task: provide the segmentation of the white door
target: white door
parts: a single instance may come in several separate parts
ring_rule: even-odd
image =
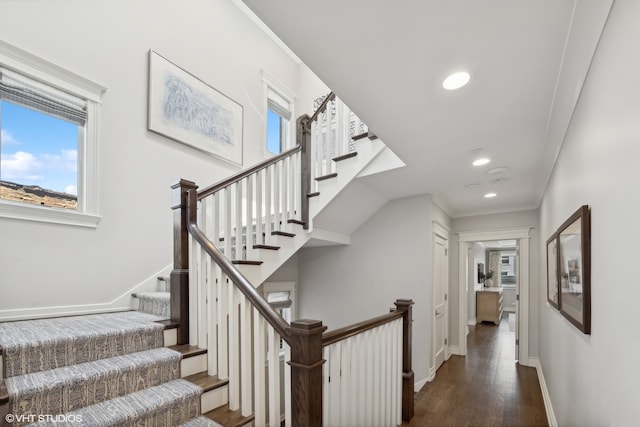
[[[520,260],[520,240],[517,241],[516,250],[515,264],[516,272],[516,284],[515,307],[515,360],[519,360],[519,320],[520,306],[519,308],[520,293],[521,271],[519,258]]]
[[[434,249],[433,290],[434,311],[433,316],[434,332],[433,330],[434,365],[433,374],[442,364],[446,358],[448,339],[448,280],[448,241],[444,236],[434,233]]]

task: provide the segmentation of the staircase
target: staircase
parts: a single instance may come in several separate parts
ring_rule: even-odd
[[[304,116],[298,120],[298,146],[272,159],[199,191],[195,183],[183,180],[175,186],[174,266],[168,291],[136,294],[139,311],[17,322],[0,324],[0,352],[1,360],[0,414],[2,423],[16,425],[78,425],[105,426],[208,426],[275,425],[320,426],[323,418],[337,423],[392,425],[411,418],[413,411],[413,374],[411,368],[411,300],[396,300],[396,311],[328,334],[321,321],[309,320],[286,322],[255,289],[314,236],[313,218],[386,147],[372,134],[353,135],[353,114],[330,93],[312,117]],[[369,388],[385,384],[385,397],[340,399],[340,393],[353,388],[346,376]],[[379,348],[384,355],[363,362],[356,373],[340,363],[349,355],[366,355],[370,348]],[[349,402],[347,412],[340,410],[340,401]]]

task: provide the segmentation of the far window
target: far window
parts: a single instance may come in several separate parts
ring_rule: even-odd
[[[275,79],[263,70],[263,83],[266,102],[266,137],[265,154],[268,156],[277,155],[293,147],[292,141],[292,133],[293,103],[294,95]]]
[[[0,41],[0,216],[5,217],[92,227],[96,227],[100,218],[98,214],[98,191],[97,156],[100,101],[105,88],[24,51]]]

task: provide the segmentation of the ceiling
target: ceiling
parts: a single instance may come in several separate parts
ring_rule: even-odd
[[[320,2],[293,0],[243,0],[246,5],[406,163],[406,167],[359,179],[361,183],[391,199],[427,193],[451,216],[457,217],[537,208],[539,204],[577,100],[612,1],[604,1],[608,6],[573,0],[441,0],[390,2],[386,0],[327,0]],[[443,90],[442,83],[447,74],[463,70],[472,74],[469,84],[456,91]],[[471,163],[481,153],[492,160],[486,166],[472,167]],[[509,168],[492,176],[486,172],[496,168]],[[493,191],[498,195],[488,200],[483,195]],[[502,183],[491,183],[501,177]]]

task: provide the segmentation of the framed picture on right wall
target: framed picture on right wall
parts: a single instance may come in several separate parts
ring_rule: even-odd
[[[558,309],[559,307],[559,290],[558,257],[558,236],[555,232],[547,241],[547,251],[546,255],[547,259],[547,301],[553,306]]]
[[[585,334],[590,334],[591,320],[591,293],[590,272],[591,268],[590,211],[588,206],[584,205],[579,208],[569,219],[562,224],[554,236],[557,236],[557,263],[559,291],[557,304],[563,316],[567,319]],[[547,241],[547,251],[549,251],[550,241]]]

